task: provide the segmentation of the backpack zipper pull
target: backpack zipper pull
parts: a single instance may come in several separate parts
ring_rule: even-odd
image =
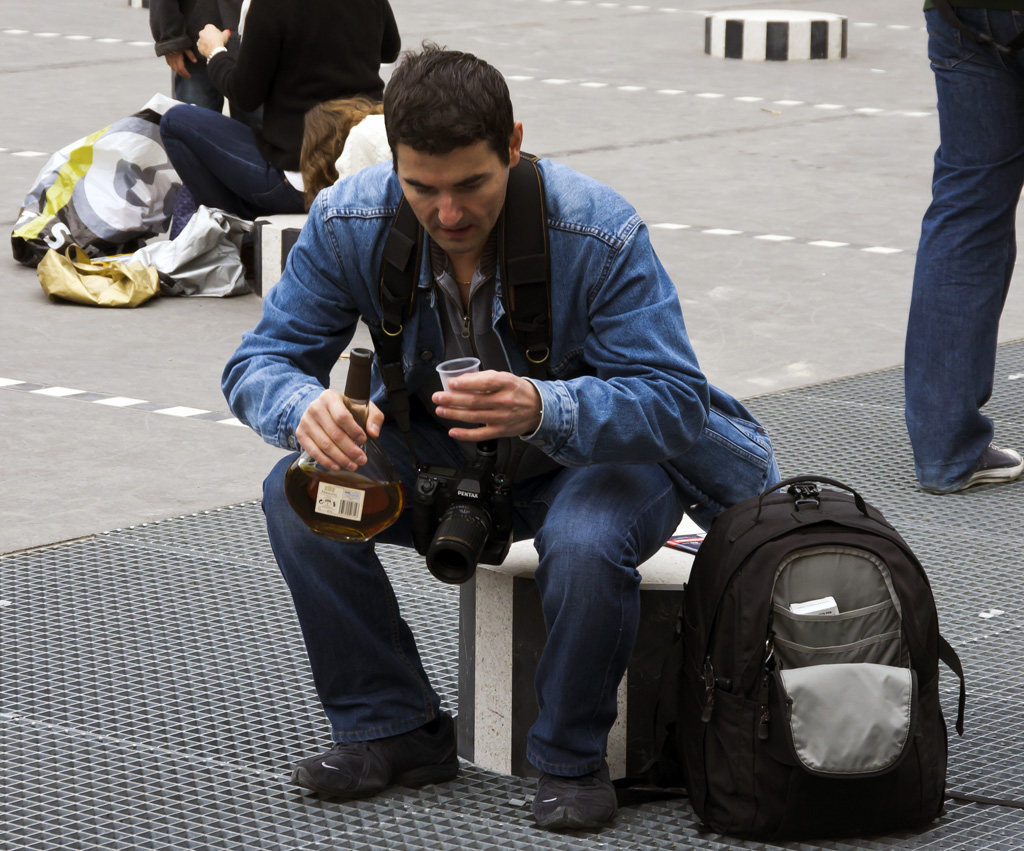
[[[714,706],[714,696],[715,678],[712,664],[709,655],[705,660],[703,672],[706,692],[705,699],[705,704],[701,716],[702,722],[707,723],[711,720]]]
[[[761,713],[758,726],[758,739],[762,741],[767,740],[769,732],[769,722],[771,718],[769,708],[765,703],[760,706]]]

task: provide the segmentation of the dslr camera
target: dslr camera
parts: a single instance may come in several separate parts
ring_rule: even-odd
[[[427,567],[436,578],[448,584],[462,584],[472,577],[478,563],[501,564],[509,550],[512,540],[511,482],[504,473],[494,473],[497,441],[486,441],[477,444],[475,461],[461,469],[427,464],[419,469],[412,500],[413,539],[417,552],[426,557]]]

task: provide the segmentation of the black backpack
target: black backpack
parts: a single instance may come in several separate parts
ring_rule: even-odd
[[[684,597],[674,748],[685,764],[689,795],[696,814],[715,832],[762,839],[854,836],[922,826],[943,812],[948,735],[939,702],[939,659],[961,678],[957,730],[962,736],[965,689],[960,659],[940,635],[934,601],[925,572],[907,544],[881,514],[847,486],[827,478],[805,477],[786,480],[760,496],[739,503],[717,516],[695,558]],[[849,492],[821,490],[817,481]]]

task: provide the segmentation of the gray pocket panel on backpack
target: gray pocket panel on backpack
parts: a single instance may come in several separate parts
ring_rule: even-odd
[[[914,723],[916,681],[912,669],[864,663],[844,664],[800,668],[776,672],[787,708],[788,730],[797,759],[807,770],[817,774],[853,776],[877,773],[891,769],[900,759],[912,734]]]

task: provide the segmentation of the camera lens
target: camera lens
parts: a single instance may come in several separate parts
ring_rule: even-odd
[[[462,584],[472,577],[488,537],[491,525],[490,517],[486,511],[478,506],[461,503],[450,506],[442,518],[426,555],[427,567],[436,578],[448,584]]]

